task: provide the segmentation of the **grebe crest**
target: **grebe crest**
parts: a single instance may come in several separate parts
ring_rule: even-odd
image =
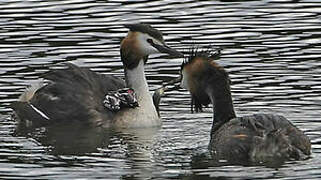
[[[191,48],[189,51],[189,56],[186,57],[181,66],[181,87],[186,89],[190,91],[192,98],[192,112],[193,110],[193,105],[195,105],[195,111],[202,111],[202,106],[207,106],[210,102],[210,98],[204,89],[205,89],[209,86],[211,82],[215,82],[217,86],[221,86],[223,84],[217,84],[217,79],[221,79],[223,80],[227,79],[229,80],[227,72],[214,61],[219,58],[220,54],[220,49],[216,50],[208,48],[209,49],[201,50],[198,48]],[[230,84],[230,81],[226,82]]]

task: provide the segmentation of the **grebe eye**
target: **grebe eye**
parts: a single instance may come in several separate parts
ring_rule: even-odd
[[[154,44],[153,40],[151,39],[147,39],[147,42],[150,44]]]

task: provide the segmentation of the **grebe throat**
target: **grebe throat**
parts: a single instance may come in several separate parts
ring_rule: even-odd
[[[125,77],[127,86],[134,89],[137,95],[138,102],[141,102],[142,100],[151,96],[149,92],[148,86],[144,71],[144,62],[142,61],[141,60],[136,68],[130,69],[125,68]]]

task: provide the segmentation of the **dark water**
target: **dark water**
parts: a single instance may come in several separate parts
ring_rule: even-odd
[[[38,1],[5,0],[0,2],[0,155],[0,178],[9,179],[90,179],[98,178],[109,179],[244,179],[248,178],[263,179],[319,179],[321,175],[320,125],[321,99],[320,95],[321,89],[321,0],[306,0],[218,1],[175,0],[157,1],[90,0]],[[208,142],[212,116],[210,107],[204,113],[194,114],[189,113],[189,94],[183,90],[169,92],[163,100],[161,106],[163,121],[162,128],[157,129],[98,132],[81,127],[72,127],[41,129],[21,135],[14,133],[17,123],[10,119],[11,110],[8,105],[17,99],[26,86],[38,80],[43,72],[59,67],[63,62],[73,62],[78,65],[90,67],[97,72],[116,74],[123,78],[123,72],[119,57],[119,43],[128,31],[121,25],[136,22],[149,23],[162,31],[168,44],[180,50],[184,50],[194,44],[203,46],[212,45],[223,48],[220,62],[228,71],[233,82],[232,89],[236,111],[240,116],[256,112],[277,113],[285,116],[304,131],[311,139],[313,144],[312,157],[305,161],[287,163],[278,169],[266,167],[247,167],[226,165],[215,166],[205,160],[193,161],[200,155],[206,155],[206,147]],[[162,82],[177,76],[182,59],[169,59],[165,56],[151,56],[146,70],[151,89],[156,89]]]

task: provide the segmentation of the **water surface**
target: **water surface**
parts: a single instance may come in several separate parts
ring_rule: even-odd
[[[321,58],[321,2],[314,0],[210,1],[182,0],[149,1],[95,0],[35,1],[7,0],[0,2],[0,142],[0,177],[6,179],[139,179],[243,179],[251,177],[257,179],[319,179],[321,175],[320,124]],[[119,55],[119,43],[128,31],[121,25],[138,22],[149,23],[164,33],[166,42],[173,47],[183,51],[196,44],[204,47],[209,45],[222,48],[222,57],[218,62],[226,68],[233,82],[232,91],[237,115],[246,115],[254,112],[273,113],[283,115],[304,131],[312,139],[312,157],[305,161],[287,163],[278,169],[261,166],[247,167],[230,165],[214,166],[205,159],[194,160],[206,154],[212,115],[211,108],[206,109],[204,113],[191,114],[189,106],[190,100],[188,92],[181,90],[167,93],[161,104],[162,128],[141,130],[107,131],[95,131],[81,127],[56,127],[18,134],[14,133],[17,123],[10,119],[11,110],[9,106],[29,84],[38,80],[44,72],[61,67],[64,62],[72,62],[78,65],[88,67],[97,72],[124,77]],[[151,56],[146,67],[147,78],[152,90],[158,88],[162,82],[177,76],[182,59],[170,59],[163,55]]]

